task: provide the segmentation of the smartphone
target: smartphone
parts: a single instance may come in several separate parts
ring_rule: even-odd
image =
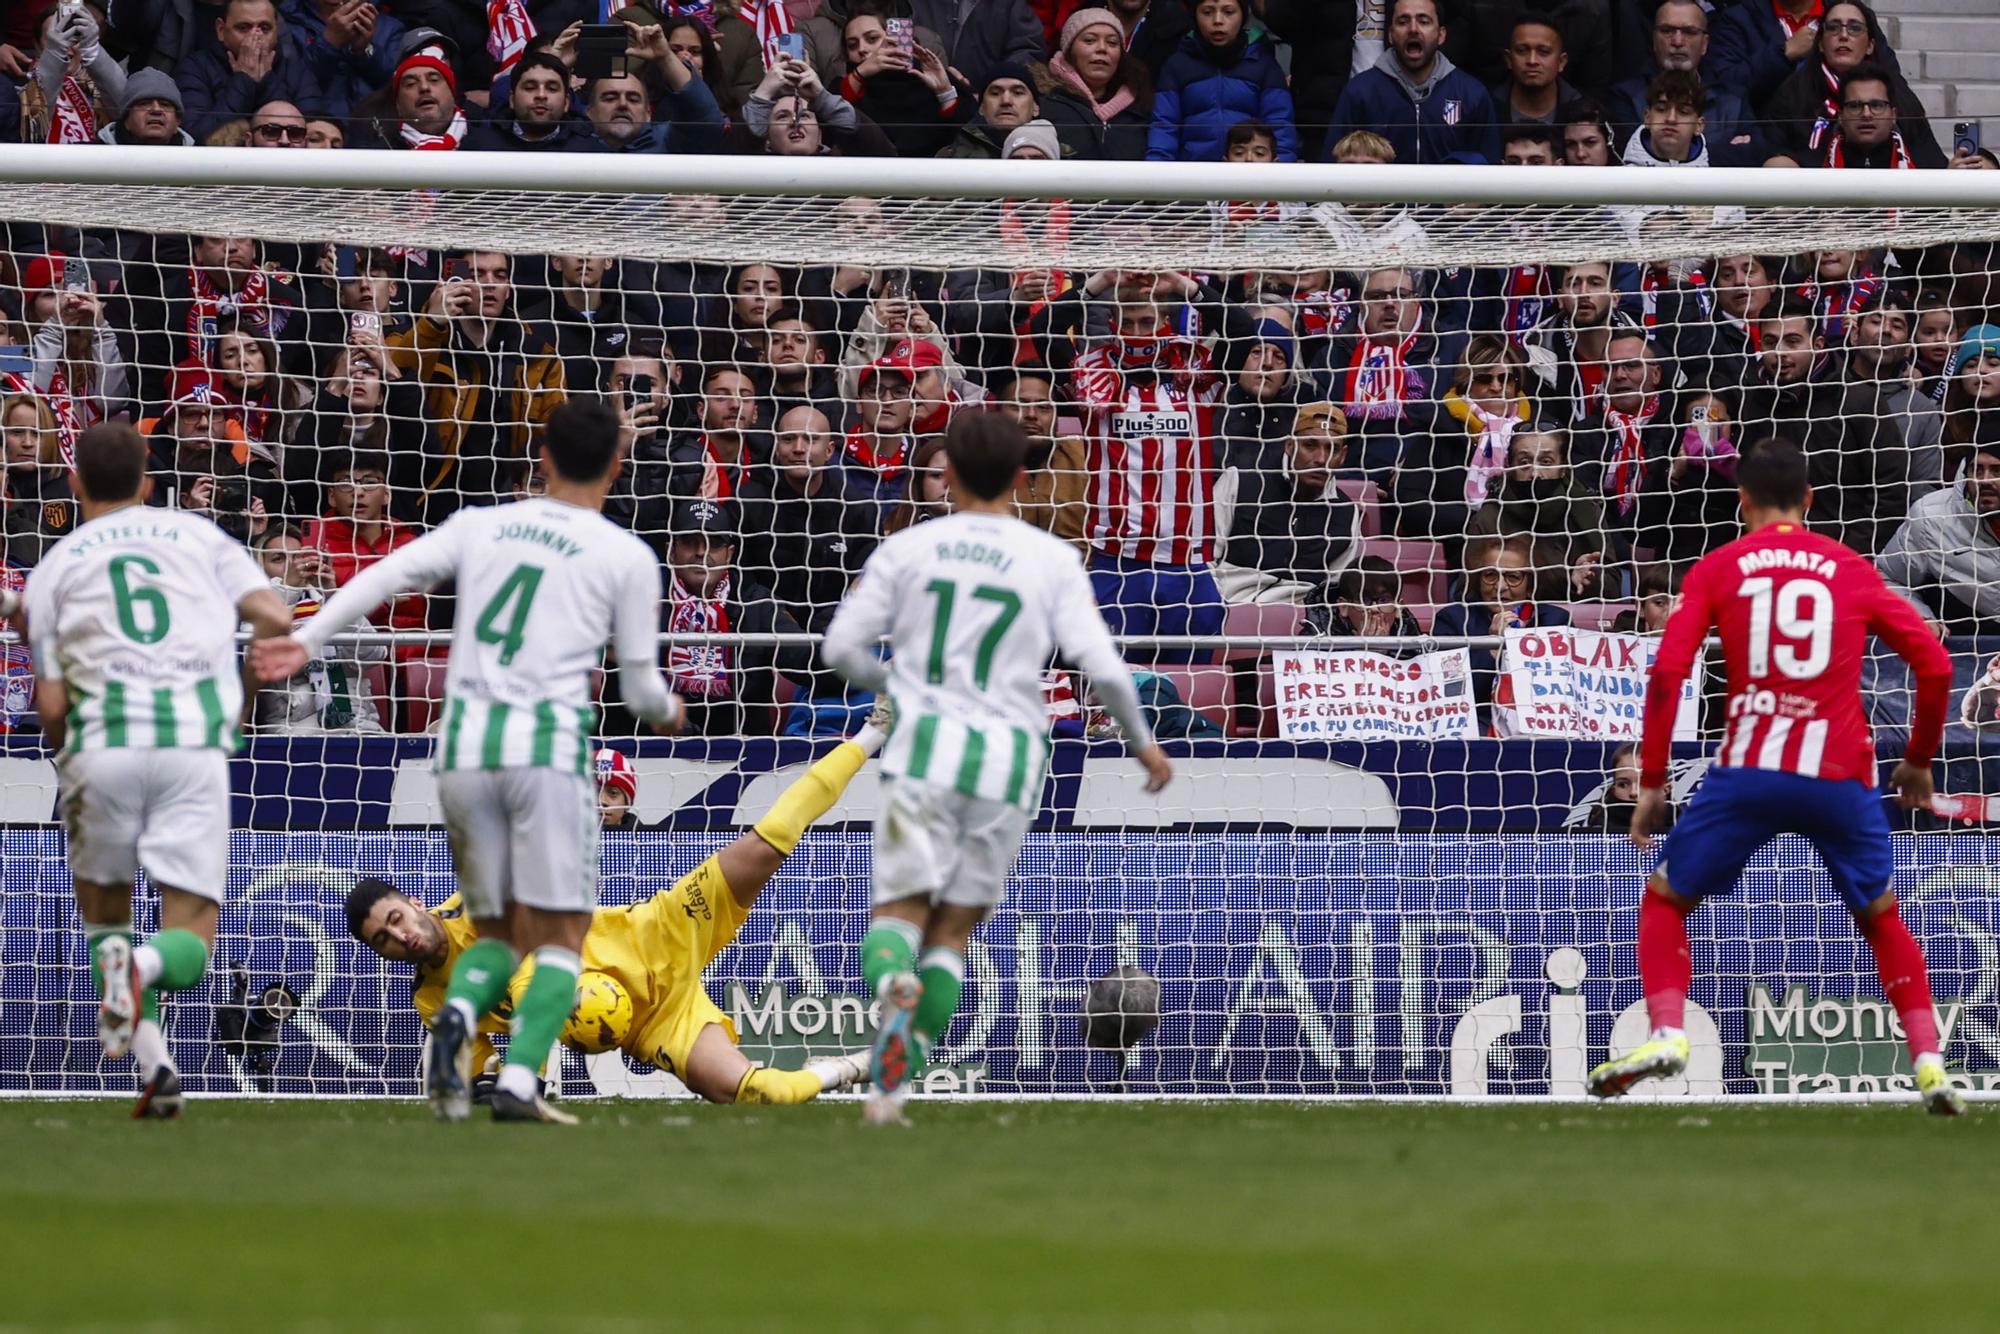
[[[803,62],[805,58],[804,33],[794,31],[778,34],[774,39],[774,50],[779,58]]]
[[[629,48],[629,33],[623,24],[581,24],[576,44],[575,75],[586,80],[607,77],[616,73]]]
[[[902,53],[906,60],[913,60],[914,42],[914,21],[906,18],[888,18],[883,21],[888,40]]]
[[[885,272],[883,280],[883,295],[888,298],[907,300],[911,294],[911,275],[909,269],[893,269]]]
[[[335,246],[334,251],[335,278],[339,281],[352,281],[358,277],[358,266],[359,248],[352,246]]]
[[[367,311],[355,311],[350,314],[350,340],[357,339],[363,335],[379,335],[382,328],[382,322],[379,314]]]
[[[1958,156],[1962,150],[1966,155],[1977,155],[1981,150],[1981,124],[1976,121],[1954,123],[1952,148],[1953,156]]]
[[[64,260],[62,284],[65,292],[91,292],[92,282],[88,265],[82,260],[75,257]]]
[[[631,377],[628,383],[628,392],[635,403],[641,405],[649,403],[654,385],[654,378],[649,374],[640,374]]]
[[[1705,451],[1713,450],[1717,434],[1716,423],[1711,419],[1710,404],[1706,401],[1697,403],[1690,408],[1690,420]]]

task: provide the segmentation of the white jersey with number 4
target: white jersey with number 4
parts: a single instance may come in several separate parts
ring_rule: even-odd
[[[235,639],[242,599],[270,585],[247,549],[207,519],[185,511],[132,504],[84,523],[50,549],[27,579],[24,601],[36,677],[66,684],[69,700],[66,751],[132,748],[236,750],[243,696]]]
[[[830,663],[858,685],[890,692],[897,709],[896,729],[882,751],[883,772],[1034,810],[1039,804],[1049,741],[1041,673],[1057,649],[1091,676],[1100,699],[1120,721],[1134,750],[1151,741],[1129,674],[1111,639],[1076,550],[1048,533],[1010,516],[960,512],[892,534],[871,556],[828,631],[825,650]],[[885,665],[875,651],[885,635],[892,653]]]
[[[657,666],[658,609],[662,585],[658,559],[642,541],[593,510],[544,497],[499,506],[462,509],[436,529],[372,565],[341,589],[296,637],[316,656],[328,638],[394,595],[456,580],[456,610],[447,673],[445,716],[435,762],[441,770],[543,767],[588,774],[595,721],[593,674],[605,643],[614,642],[628,699],[643,716],[659,716],[667,692]]]

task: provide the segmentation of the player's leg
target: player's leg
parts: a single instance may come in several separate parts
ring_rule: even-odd
[[[435,1114],[442,1120],[463,1120],[470,1116],[470,1063],[479,1022],[501,1002],[520,959],[513,942],[515,923],[506,891],[512,868],[513,843],[499,773],[463,770],[440,773],[437,785],[460,894],[480,937],[457,956],[447,987],[445,1001],[434,1018],[425,1066],[425,1086]]]
[[[977,927],[1003,901],[1006,883],[1016,861],[1029,819],[1025,812],[1008,803],[954,794],[961,849],[957,866],[931,910],[918,963],[919,995],[912,1017],[914,1074],[920,1072],[960,1006],[970,939]]]
[[[880,749],[887,731],[872,720],[852,739],[841,743],[814,763],[785,790],[748,833],[730,843],[717,854],[722,875],[739,905],[750,908],[811,825],[833,808],[868,757]]]
[[[510,897],[513,903],[514,939],[523,954],[534,958],[535,972],[515,1006],[507,1052],[494,1088],[494,1119],[574,1124],[574,1119],[545,1103],[537,1081],[574,1006],[581,951],[598,900],[601,824],[594,791],[585,777],[551,770],[526,768],[501,771],[511,816]]]
[[[1691,949],[1685,921],[1703,898],[1731,891],[1749,857],[1785,825],[1773,824],[1767,780],[1791,776],[1713,768],[1666,842],[1660,861],[1642,893],[1638,919],[1637,960],[1651,1029],[1647,1040],[1631,1051],[1596,1066],[1588,1077],[1588,1092],[1599,1097],[1619,1096],[1644,1079],[1679,1074],[1690,1055],[1683,1022],[1692,976]],[[1781,805],[1786,794],[1775,794]]]
[[[683,1080],[691,1091],[714,1104],[794,1105],[810,1101],[824,1093],[848,1086],[866,1075],[866,1059],[861,1053],[811,1060],[802,1070],[786,1071],[757,1065],[746,1058],[720,1022],[703,1025],[680,1067]]]
[[[1932,1114],[1955,1115],[1965,1112],[1965,1100],[1945,1073],[1939,1029],[1923,951],[1901,916],[1890,882],[1893,871],[1893,852],[1888,821],[1879,794],[1858,782],[1836,784],[1840,794],[1821,809],[1809,837],[1874,957],[1883,990],[1902,1023],[1920,1098]]]

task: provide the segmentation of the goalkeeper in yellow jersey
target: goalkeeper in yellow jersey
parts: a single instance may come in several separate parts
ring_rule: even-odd
[[[635,1060],[666,1070],[709,1102],[798,1104],[866,1077],[868,1052],[814,1061],[798,1072],[756,1066],[737,1048],[734,1027],[702,987],[701,971],[733,939],[765,886],[811,824],[833,807],[867,757],[879,749],[885,734],[872,718],[862,731],[814,763],[753,827],[666,890],[630,907],[599,908],[583,942],[576,1008],[561,1035],[565,1045],[588,1054],[620,1047]],[[414,963],[413,1001],[427,1023],[443,1004],[453,962],[477,936],[456,895],[429,911],[385,881],[368,877],[357,884],[345,900],[348,925],[357,939],[386,961]],[[492,1054],[485,1033],[504,1031],[506,1005],[482,1026],[474,1069]],[[629,1009],[616,999],[620,988],[630,999]],[[518,973],[512,990],[517,994],[526,977]]]

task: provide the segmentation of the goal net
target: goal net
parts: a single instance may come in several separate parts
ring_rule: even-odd
[[[65,459],[90,423],[129,419],[152,441],[152,503],[202,511],[248,544],[301,619],[341,582],[460,509],[534,494],[537,432],[565,397],[609,395],[631,423],[629,457],[606,508],[663,561],[662,666],[694,708],[690,736],[643,736],[605,671],[593,746],[605,815],[604,902],[643,901],[734,838],[869,710],[819,662],[817,640],[876,542],[944,511],[940,433],[955,413],[1011,413],[1034,441],[1019,511],[1077,547],[1179,772],[1166,794],[1147,798],[1084,677],[1049,663],[1050,765],[1008,900],[975,939],[964,1005],[927,1077],[932,1091],[980,1094],[1579,1095],[1587,1067],[1644,1034],[1632,941],[1645,858],[1626,843],[1644,679],[1685,569],[1738,531],[1733,475],[1740,452],[1774,435],[1801,445],[1813,471],[1812,525],[1863,551],[1947,633],[1956,675],[1937,811],[1897,816],[1895,888],[1929,956],[1950,1061],[1975,1088],[2000,1080],[2000,860],[1982,830],[2000,691],[2000,383],[1996,194],[1985,174],[921,163],[218,150],[188,153],[0,148],[0,410],[5,428],[4,579],[14,588],[79,521]],[[209,984],[167,1003],[168,1036],[192,1091],[412,1095],[422,1038],[407,965],[386,963],[349,934],[341,902],[361,878],[385,879],[430,908],[455,890],[432,781],[452,606],[449,588],[399,600],[294,680],[259,694],[232,771],[231,885]],[[1809,847],[1785,839],[1754,856],[1737,893],[1694,916],[1693,1065],[1667,1094],[1857,1094],[1907,1087],[1908,1069],[1869,957]],[[69,897],[57,764],[36,724],[25,649],[0,640],[0,1091],[54,1094],[130,1089],[130,1064],[100,1059],[85,947]],[[778,873],[704,983],[752,1057],[780,1064],[867,1045],[872,1020],[858,974],[877,793],[872,763]],[[1676,722],[1675,805],[1701,782],[1727,703],[1714,670],[1691,682]],[[570,1095],[676,1093],[673,1075],[617,1052],[561,1057]],[[1882,757],[1899,756],[1910,716],[1909,676],[1886,650],[1869,659],[1867,697]]]

